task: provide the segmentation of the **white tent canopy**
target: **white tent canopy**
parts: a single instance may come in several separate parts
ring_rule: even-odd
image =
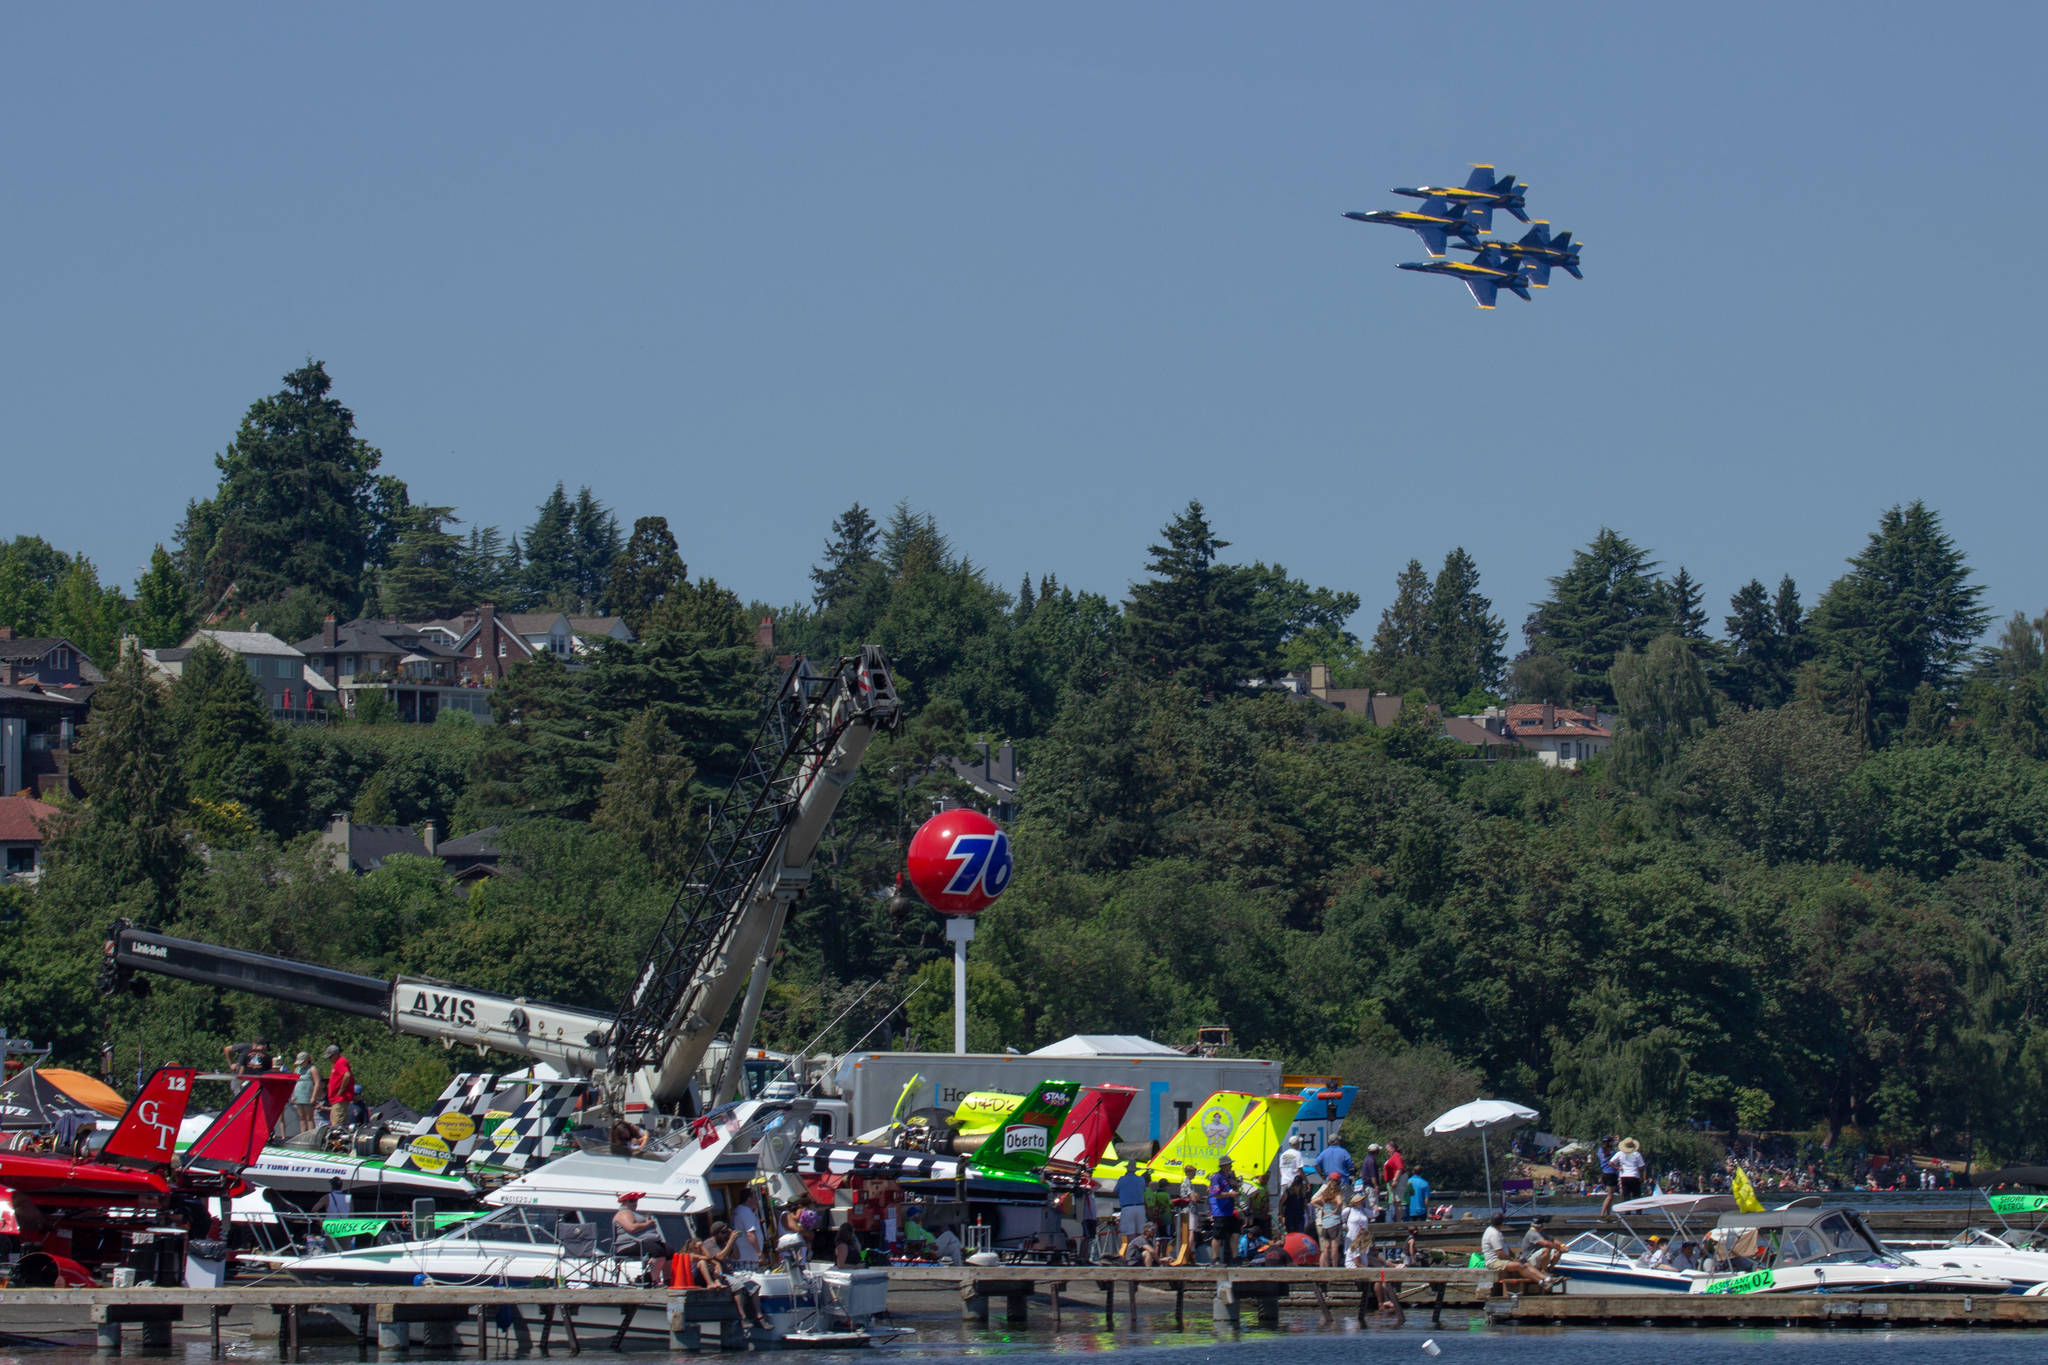
[[[1490,1164],[1485,1135],[1486,1130],[1498,1126],[1531,1122],[1540,1117],[1536,1111],[1509,1101],[1488,1099],[1478,1099],[1448,1110],[1423,1127],[1425,1135],[1439,1135],[1467,1131],[1478,1131],[1482,1141],[1482,1156],[1486,1177],[1488,1204],[1492,1204]]]
[[[1081,1058],[1111,1056],[1183,1056],[1177,1049],[1137,1035],[1074,1035],[1033,1051],[1031,1056]]]

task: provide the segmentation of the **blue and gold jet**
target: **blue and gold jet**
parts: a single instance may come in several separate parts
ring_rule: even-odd
[[[1498,289],[1505,288],[1525,300],[1533,298],[1528,289],[1529,275],[1512,259],[1500,254],[1490,243],[1471,263],[1448,260],[1402,263],[1399,269],[1450,276],[1464,281],[1480,309],[1495,308]]]
[[[1525,210],[1526,184],[1518,185],[1513,175],[1495,176],[1493,165],[1476,163],[1464,187],[1431,187],[1395,188],[1394,194],[1427,200],[1440,198],[1451,202],[1471,205],[1475,219],[1482,230],[1490,231],[1492,226],[1492,210],[1502,208],[1524,224],[1531,221]]]
[[[1573,243],[1569,231],[1551,237],[1547,220],[1535,220],[1529,232],[1516,242],[1491,242],[1465,245],[1462,249],[1479,250],[1491,249],[1524,266],[1534,287],[1547,289],[1552,267],[1561,267],[1576,279],[1584,279],[1579,266],[1580,244]]]
[[[1419,211],[1386,210],[1346,212],[1343,217],[1359,222],[1392,225],[1414,231],[1421,239],[1426,251],[1433,257],[1444,256],[1448,239],[1454,236],[1462,240],[1462,249],[1481,250],[1484,246],[1471,204],[1454,204],[1440,198],[1425,200]]]

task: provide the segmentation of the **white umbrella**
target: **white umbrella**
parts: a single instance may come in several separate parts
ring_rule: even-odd
[[[1440,1115],[1424,1127],[1424,1135],[1438,1135],[1470,1130],[1479,1130],[1482,1140],[1482,1156],[1486,1177],[1488,1204],[1492,1203],[1490,1163],[1484,1131],[1495,1126],[1532,1121],[1540,1117],[1535,1110],[1503,1100],[1480,1099],[1459,1106]]]

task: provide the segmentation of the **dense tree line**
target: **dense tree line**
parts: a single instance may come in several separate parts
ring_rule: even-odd
[[[79,769],[90,799],[65,814],[44,882],[4,893],[0,1016],[54,1029],[64,1053],[204,1057],[228,1033],[338,1031],[369,1059],[374,1084],[430,1088],[444,1063],[432,1050],[272,1003],[166,985],[149,1002],[96,997],[90,969],[112,914],[364,970],[419,972],[587,1004],[610,1004],[694,853],[706,805],[729,779],[778,666],[753,636],[761,615],[776,618],[775,653],[829,657],[873,640],[895,661],[912,722],[876,745],[844,802],[789,931],[764,1026],[771,1042],[845,1044],[881,1021],[880,1038],[941,1044],[949,1031],[940,925],[892,897],[906,839],[938,802],[976,798],[942,761],[1010,739],[1024,762],[1016,881],[977,939],[969,1033],[977,1046],[1032,1046],[1072,1031],[1132,1031],[1183,1042],[1202,1024],[1231,1025],[1243,1050],[1354,1074],[1394,1112],[1475,1085],[1536,1104],[1559,1131],[1771,1125],[1930,1143],[1983,1156],[2036,1156],[2048,1116],[2048,617],[2014,616],[1985,648],[1981,586],[1931,508],[1893,507],[1811,605],[1789,576],[1759,573],[1714,613],[1700,582],[1608,527],[1574,552],[1527,617],[1518,654],[1464,547],[1404,567],[1369,643],[1348,632],[1360,597],[1239,558],[1199,502],[1170,516],[1139,580],[1114,595],[1068,585],[1048,566],[1010,590],[966,558],[928,512],[851,506],[826,529],[806,602],[772,607],[689,571],[667,520],[639,515],[630,532],[587,490],[554,489],[520,533],[454,532],[452,509],[412,505],[314,365],[253,409],[219,464],[222,481],[128,599],[98,585],[90,565],[28,537],[0,546],[0,619],[84,642],[149,619],[161,638],[228,611],[383,609],[418,616],[481,600],[610,607],[642,634],[571,668],[552,658],[519,667],[493,695],[497,726],[356,724],[281,733],[264,716],[247,673],[202,651],[173,688],[112,655]],[[349,878],[309,846],[311,831],[344,810],[362,819],[501,830],[510,873],[463,896],[419,859]],[[1579,771],[1470,759],[1429,712],[1514,700],[1576,702],[1614,719],[1615,746]],[[339,518],[310,544],[253,534],[250,517],[279,506],[278,450],[321,449],[311,501]],[[1272,684],[1309,664],[1414,702],[1386,729]],[[826,1024],[875,982],[869,1002],[834,1032]]]

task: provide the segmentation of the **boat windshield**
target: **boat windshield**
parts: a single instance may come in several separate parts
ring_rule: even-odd
[[[562,1221],[579,1221],[579,1215],[572,1211],[566,1214],[556,1209],[536,1206],[510,1205],[502,1208],[485,1217],[461,1224],[434,1240],[442,1244],[477,1243],[541,1245],[548,1246],[559,1245],[558,1226]]]
[[[1648,1248],[1641,1238],[1630,1232],[1612,1232],[1602,1233],[1588,1231],[1575,1237],[1567,1244],[1567,1250],[1574,1254],[1605,1259],[1633,1261],[1643,1256]]]
[[[1807,1226],[1783,1229],[1779,1235],[1777,1262],[1780,1266],[1863,1262],[1881,1256],[1881,1250],[1853,1219],[1837,1210]]]
[[[1992,1249],[2020,1249],[2020,1239],[2002,1237],[1986,1228],[1971,1227],[1955,1235],[1946,1245],[1953,1248],[1978,1247]]]

